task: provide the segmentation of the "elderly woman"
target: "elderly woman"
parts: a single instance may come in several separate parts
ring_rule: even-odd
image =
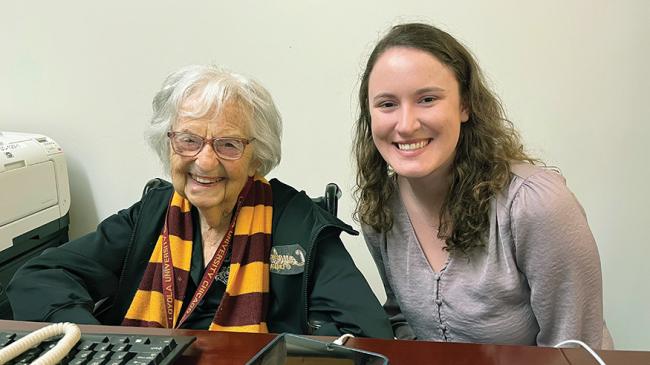
[[[148,140],[171,175],[172,183],[163,183],[147,192],[140,201],[103,221],[95,232],[43,253],[18,271],[7,289],[15,319],[52,322],[65,321],[80,323],[253,332],[286,332],[322,335],[349,333],[360,336],[391,338],[393,332],[379,303],[342,244],[339,233],[357,234],[352,228],[315,205],[306,195],[275,179],[268,182],[262,177],[280,162],[281,119],[269,93],[254,80],[210,66],[190,66],[169,75],[154,100]],[[109,299],[95,310],[96,303],[103,298]]]

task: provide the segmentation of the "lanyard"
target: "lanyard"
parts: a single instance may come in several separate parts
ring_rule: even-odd
[[[211,286],[215,277],[222,265],[234,234],[234,229],[238,214],[244,199],[252,184],[247,184],[239,200],[228,230],[214,255],[210,261],[196,290],[181,319],[175,327],[173,326],[174,304],[174,291],[175,277],[174,273],[169,238],[168,225],[167,218],[165,221],[162,240],[162,278],[164,303],[167,320],[167,328],[179,328],[187,319],[196,308]]]

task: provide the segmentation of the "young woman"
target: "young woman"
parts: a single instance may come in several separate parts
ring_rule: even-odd
[[[506,118],[501,103],[487,86],[476,61],[464,46],[445,32],[427,24],[402,24],[395,27],[379,41],[369,58],[359,90],[360,114],[357,120],[354,151],[358,167],[356,214],[385,286],[387,297],[385,305],[397,337],[447,341],[552,346],[566,339],[582,340],[594,348],[611,347],[611,337],[603,343],[602,281],[599,254],[582,208],[557,171],[545,167],[525,152],[517,132]]]

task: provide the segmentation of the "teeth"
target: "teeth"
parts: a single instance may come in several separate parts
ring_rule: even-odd
[[[397,145],[400,150],[413,150],[417,149],[422,148],[428,144],[428,140],[424,140],[416,143],[402,144],[398,143]]]
[[[218,179],[209,179],[196,176],[192,175],[193,179],[198,182],[203,184],[207,184],[216,182],[216,181],[220,179],[216,178]]]

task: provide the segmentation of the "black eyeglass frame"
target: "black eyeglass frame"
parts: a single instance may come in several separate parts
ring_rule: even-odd
[[[168,131],[167,136],[170,140],[170,144],[174,152],[184,157],[193,157],[197,156],[207,143],[209,144],[217,156],[225,160],[231,160],[231,161],[240,159],[244,152],[247,145],[255,141],[255,138],[246,139],[248,138],[230,137],[225,137],[203,138],[203,137],[192,133],[186,132]],[[195,153],[179,152],[174,144],[174,138],[180,135],[187,135],[201,139],[201,144]],[[214,143],[220,141],[236,141],[243,144],[243,146],[238,156],[234,158],[229,156],[226,156],[216,150],[217,148]]]

